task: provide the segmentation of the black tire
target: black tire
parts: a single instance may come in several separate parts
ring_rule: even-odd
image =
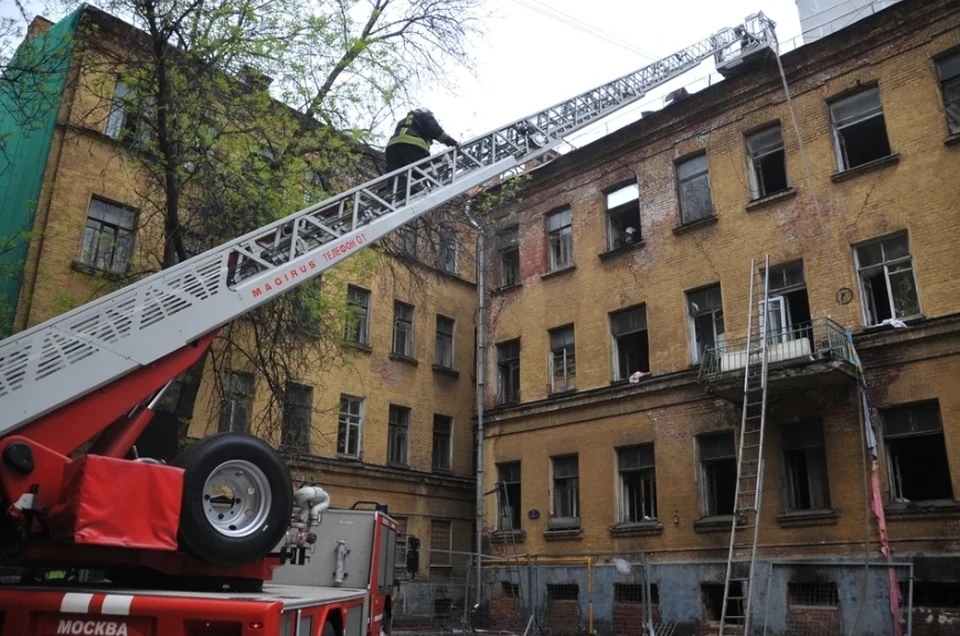
[[[269,554],[282,539],[289,525],[293,503],[292,481],[288,468],[277,452],[262,440],[245,434],[223,433],[206,438],[194,444],[173,462],[185,470],[179,533],[181,548],[199,559],[215,565],[228,567],[249,564]],[[208,478],[220,466],[227,461],[245,461],[254,466],[268,485],[270,500],[263,519],[251,534],[244,536],[228,536],[214,527],[205,514],[204,486]]]
[[[325,622],[321,635],[322,636],[338,636],[337,631],[333,625],[329,622]]]

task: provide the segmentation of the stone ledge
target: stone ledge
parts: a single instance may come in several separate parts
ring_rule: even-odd
[[[569,540],[582,540],[583,536],[582,528],[578,528],[576,529],[550,530],[543,530],[543,536],[546,541]]]
[[[782,513],[777,516],[778,523],[784,527],[797,527],[827,525],[837,525],[839,514],[837,510],[829,509],[822,510],[810,510],[794,511]]]
[[[414,358],[401,354],[391,352],[388,357],[392,360],[413,366],[418,366],[418,361]]]
[[[460,372],[454,369],[440,365],[435,364],[431,366],[433,371],[439,374],[448,376],[454,378],[459,378]]]
[[[698,519],[693,523],[694,529],[697,533],[730,532],[733,521],[733,515],[717,515],[715,516],[709,516]]]
[[[496,544],[523,543],[525,540],[526,532],[522,530],[502,531],[494,531],[490,536],[491,543]]]
[[[672,232],[676,235],[680,235],[697,230],[698,229],[714,225],[718,222],[718,218],[715,214],[709,217],[681,225],[673,228]]]
[[[546,280],[565,275],[574,272],[576,269],[576,265],[571,265],[557,270],[551,271],[541,275],[541,280]]]
[[[650,520],[650,521],[622,523],[610,527],[609,532],[612,537],[637,536],[654,536],[662,534],[663,530],[663,524],[658,520]]]
[[[915,520],[932,519],[955,518],[960,517],[960,502],[949,500],[938,500],[934,501],[913,503],[894,503],[886,505],[884,509],[886,517],[890,520]]]
[[[603,262],[611,260],[621,255],[643,248],[645,245],[645,241],[641,239],[634,242],[599,253],[598,258]]]
[[[750,201],[745,207],[746,212],[751,212],[765,208],[775,203],[788,199],[793,198],[797,195],[797,191],[793,187]]]
[[[900,158],[900,153],[894,153],[889,155],[852,168],[837,172],[831,175],[831,181],[838,183],[872,171],[880,169],[889,165],[899,164]]]
[[[518,289],[522,287],[522,283],[518,282],[512,284],[499,287],[495,288],[489,290],[489,295],[492,296],[509,293],[510,291]]]
[[[374,349],[368,344],[353,342],[349,342],[345,344],[351,348],[367,353],[371,353]]]

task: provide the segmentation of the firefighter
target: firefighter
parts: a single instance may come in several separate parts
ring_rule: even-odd
[[[458,147],[459,143],[443,130],[430,110],[423,108],[417,108],[409,112],[406,117],[397,124],[393,135],[387,144],[386,151],[387,171],[391,172],[402,167],[426,158],[430,155],[430,146],[433,141],[438,141],[450,147]],[[399,193],[406,190],[406,174],[401,174],[397,180],[397,189]]]

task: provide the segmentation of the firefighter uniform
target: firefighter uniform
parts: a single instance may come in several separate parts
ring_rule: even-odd
[[[386,148],[387,171],[390,172],[425,158],[430,155],[430,144],[435,140],[450,146],[455,146],[459,143],[443,130],[431,112],[426,109],[416,109],[409,112],[407,116],[397,124],[393,135],[389,141]]]

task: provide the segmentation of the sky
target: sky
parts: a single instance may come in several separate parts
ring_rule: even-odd
[[[666,56],[726,27],[740,24],[746,16],[761,10],[776,22],[778,38],[787,50],[799,44],[800,26],[795,0],[679,0],[672,2],[652,2],[639,0],[487,0],[485,10],[492,16],[483,23],[484,36],[474,39],[471,49],[476,66],[472,74],[461,68],[449,68],[449,76],[457,85],[454,91],[438,86],[423,86],[410,106],[430,107],[446,130],[457,139],[466,140],[567,99]],[[707,62],[632,106],[567,139],[574,148],[638,119],[641,110],[655,110],[663,106],[663,94],[682,85],[692,91],[706,86],[713,67]],[[61,17],[44,10],[42,0],[22,0],[27,9],[57,21]],[[15,0],[0,0],[0,15],[15,15]]]

